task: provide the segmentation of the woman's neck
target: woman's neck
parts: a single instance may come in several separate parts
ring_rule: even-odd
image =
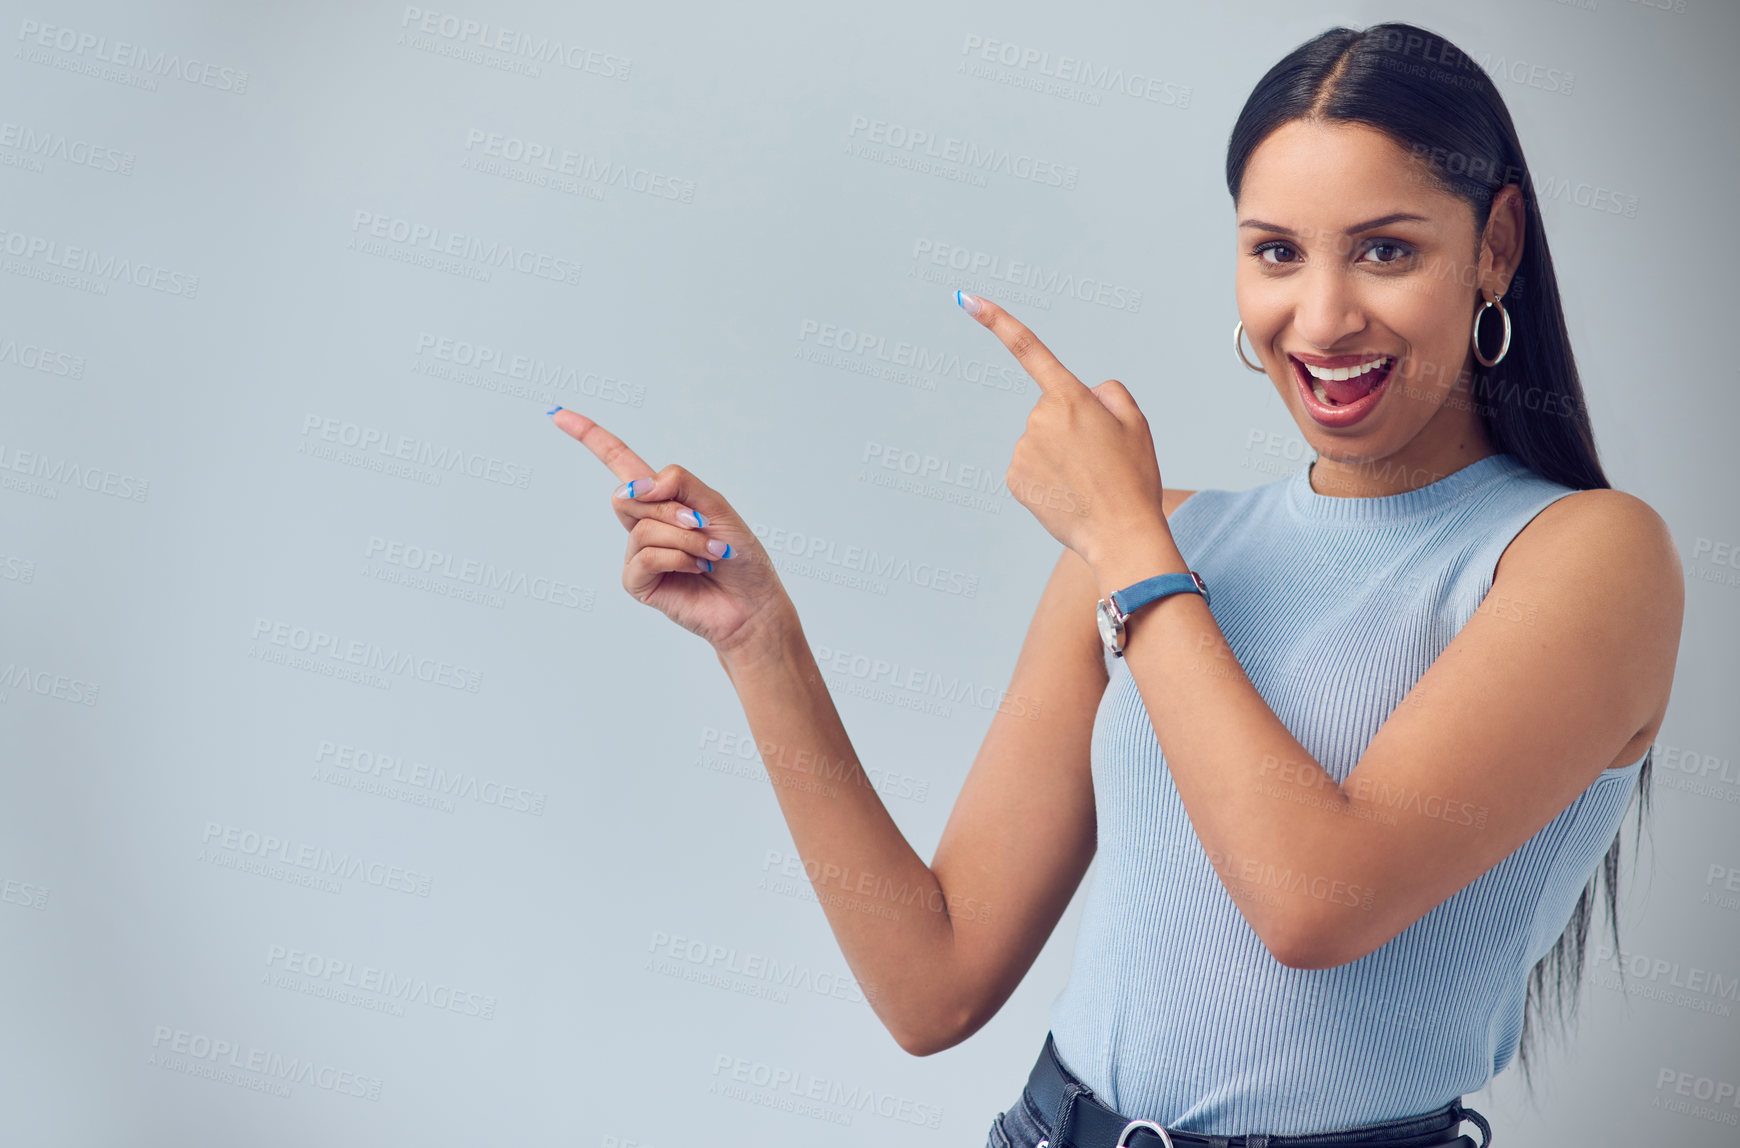
[[[1381,459],[1343,461],[1320,456],[1310,465],[1309,482],[1311,489],[1318,494],[1335,497],[1380,497],[1404,493],[1434,483],[1476,462],[1499,452],[1482,430],[1479,434],[1424,449],[1417,438],[1401,451]]]

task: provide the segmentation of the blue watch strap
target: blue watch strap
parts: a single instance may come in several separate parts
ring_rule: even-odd
[[[1183,592],[1200,592],[1207,604],[1209,600],[1207,586],[1195,572],[1162,574],[1143,580],[1110,595],[1120,614],[1127,616],[1143,606],[1168,595]]]

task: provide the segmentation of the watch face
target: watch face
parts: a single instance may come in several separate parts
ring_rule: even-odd
[[[1097,621],[1102,640],[1107,649],[1115,652],[1121,648],[1123,633],[1123,624],[1116,616],[1107,600],[1101,599],[1097,607]]]

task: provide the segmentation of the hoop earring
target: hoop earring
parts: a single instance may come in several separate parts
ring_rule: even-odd
[[[1496,296],[1485,301],[1475,312],[1472,327],[1471,340],[1475,357],[1485,367],[1495,366],[1505,357],[1511,342],[1512,329],[1508,313]],[[1496,306],[1503,322],[1503,334],[1501,346],[1496,357],[1490,360],[1485,358],[1481,350],[1478,337],[1481,318],[1488,308]]]
[[[1242,337],[1244,333],[1242,318],[1235,327],[1234,338],[1235,352],[1248,369],[1261,373],[1266,373],[1266,368],[1259,365],[1253,365],[1245,354],[1242,343]]]

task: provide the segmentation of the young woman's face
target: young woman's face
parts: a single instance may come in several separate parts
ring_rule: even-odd
[[[1474,217],[1466,202],[1431,185],[1418,162],[1385,134],[1363,125],[1296,120],[1274,131],[1250,156],[1237,202],[1237,305],[1251,346],[1311,447],[1322,457],[1353,465],[1417,453],[1436,455],[1471,435],[1485,441],[1469,393],[1470,331],[1479,285],[1508,286],[1508,268],[1482,279]],[[1305,364],[1331,371],[1374,363],[1365,378],[1321,382],[1326,398],[1317,397]],[[1484,320],[1490,330],[1500,327],[1495,311]]]

